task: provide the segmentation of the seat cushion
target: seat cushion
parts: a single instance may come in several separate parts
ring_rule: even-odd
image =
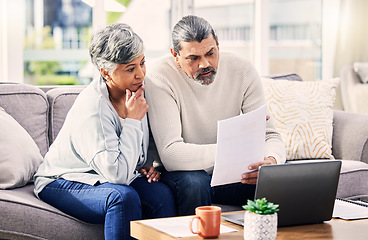
[[[0,190],[0,239],[74,239],[104,239],[103,229],[103,225],[88,224],[66,214],[36,198],[33,193],[34,185],[30,184],[23,187],[10,190]]]
[[[368,200],[368,164],[359,161],[349,160],[342,160],[342,164],[341,171],[338,188],[337,193],[337,198],[350,199],[354,200],[357,199],[363,199]]]

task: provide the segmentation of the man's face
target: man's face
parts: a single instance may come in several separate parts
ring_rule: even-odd
[[[182,48],[178,54],[171,48],[171,52],[180,66],[188,76],[195,80],[203,85],[209,85],[214,81],[216,73],[218,68],[219,54],[219,47],[212,35],[200,42],[195,41],[189,42],[180,42]]]

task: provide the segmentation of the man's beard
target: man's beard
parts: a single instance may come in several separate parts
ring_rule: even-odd
[[[203,85],[208,85],[212,83],[215,79],[216,74],[217,72],[215,68],[211,67],[206,67],[208,68],[201,69],[194,74],[194,80],[199,83]],[[207,73],[210,72],[210,75],[204,77],[200,74]]]

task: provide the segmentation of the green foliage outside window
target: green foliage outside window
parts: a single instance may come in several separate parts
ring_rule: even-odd
[[[117,22],[117,21],[121,16],[124,13],[120,12],[107,12],[107,24],[113,23]],[[131,1],[132,0],[115,0],[120,3],[126,7],[128,6]]]
[[[56,73],[61,70],[61,65],[59,62],[53,61],[34,61],[30,62],[28,67],[30,71],[33,74],[30,74],[29,79],[30,83],[34,85],[74,85],[78,84],[78,80],[77,77],[69,75],[57,75]]]
[[[69,75],[43,75],[38,77],[37,85],[76,85],[78,84],[78,80],[77,77]]]

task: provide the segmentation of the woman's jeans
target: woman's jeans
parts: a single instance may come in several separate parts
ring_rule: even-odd
[[[148,183],[146,177],[138,177],[129,185],[121,185],[108,183],[104,183],[96,186],[59,179],[49,184],[39,193],[39,197],[44,201],[49,204],[68,214],[88,223],[99,224],[104,224],[104,229],[105,239],[130,239],[130,221],[137,220],[144,218],[150,218],[169,217],[176,216],[176,208],[172,192],[166,185],[160,182],[156,182]]]

